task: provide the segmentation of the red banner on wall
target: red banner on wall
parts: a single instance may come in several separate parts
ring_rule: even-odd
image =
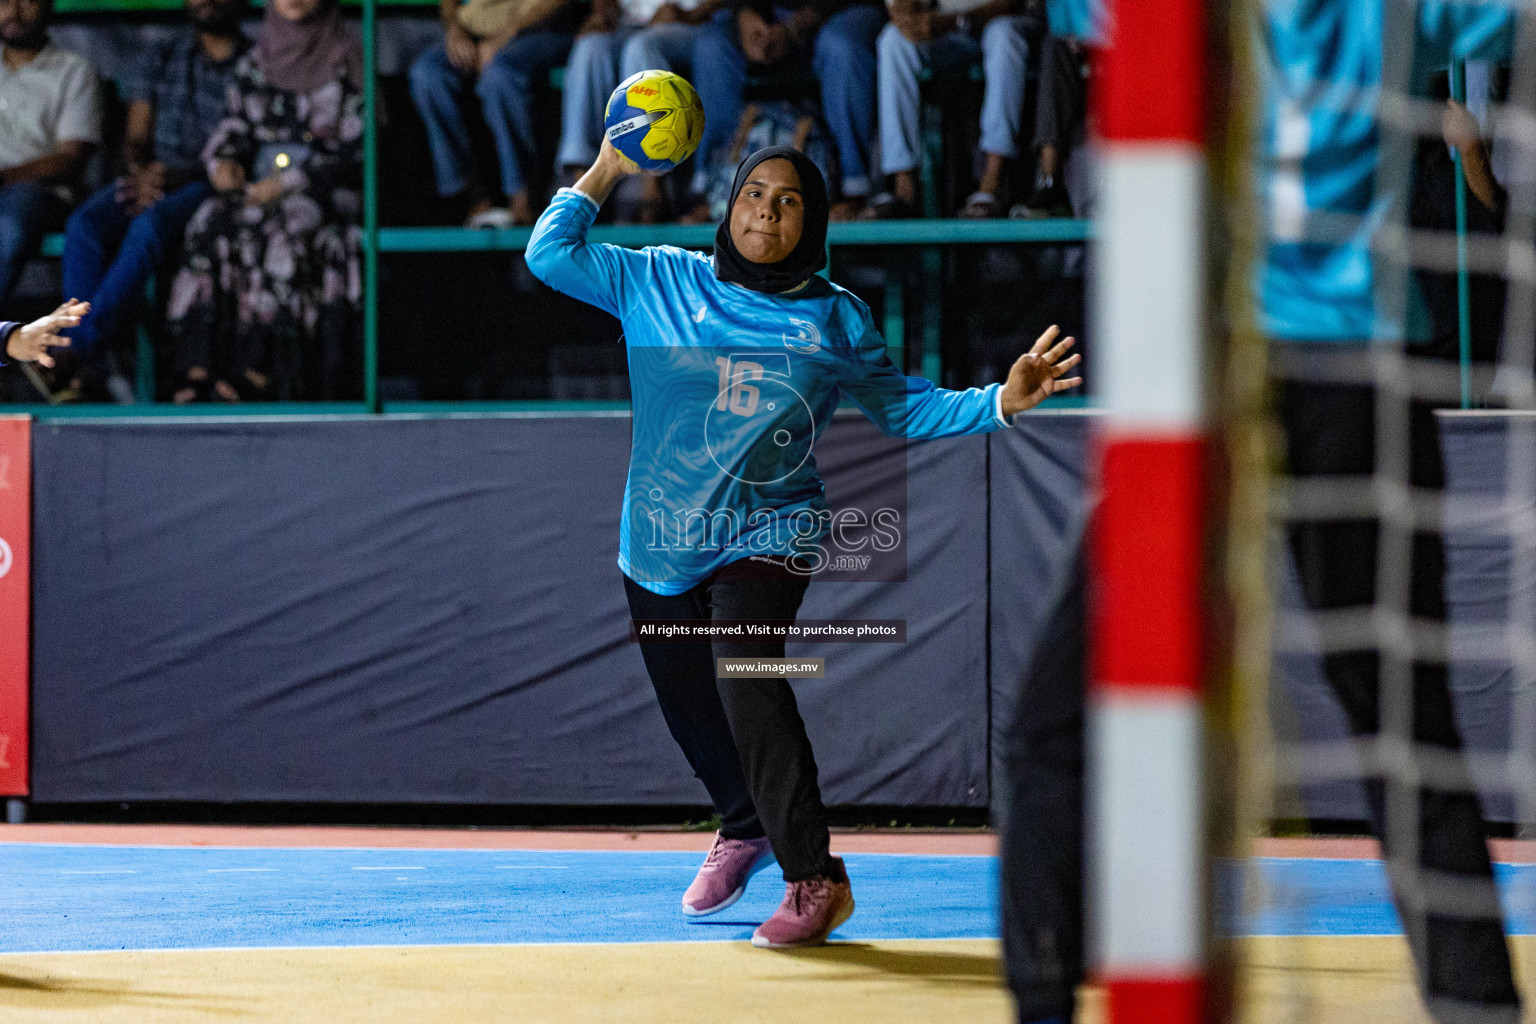
[[[29,791],[29,748],[30,560],[31,515],[30,474],[30,418],[23,416],[0,417],[0,796],[26,796]]]

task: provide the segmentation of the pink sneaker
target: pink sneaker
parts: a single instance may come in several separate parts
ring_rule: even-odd
[[[829,934],[848,919],[856,907],[842,858],[833,858],[837,875],[833,878],[815,878],[788,883],[784,900],[772,916],[755,930],[751,940],[753,946],[763,948],[783,948],[819,945],[825,942]]]
[[[718,912],[734,904],[743,894],[747,883],[753,875],[774,861],[768,838],[734,840],[723,837],[717,832],[714,843],[697,875],[682,899],[682,912],[689,916],[704,916]]]

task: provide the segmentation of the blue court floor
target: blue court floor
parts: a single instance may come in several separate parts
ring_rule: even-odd
[[[0,843],[0,900],[7,909],[0,953],[137,949],[535,943],[600,943],[747,940],[783,896],[783,882],[773,865],[758,874],[739,903],[713,917],[691,920],[679,913],[679,900],[703,858],[692,852],[531,851],[276,848],[180,848]],[[850,853],[845,858],[858,902],[857,914],[834,937],[847,940],[988,938],[997,935],[995,858]]]
[[[784,890],[775,867],[758,874],[742,901],[715,917],[691,920],[678,913],[678,901],[702,858],[695,852],[655,852],[314,848],[155,847],[0,843],[0,898],[7,911],[0,953],[173,949],[741,941],[772,912]],[[859,910],[833,938],[854,941],[996,938],[997,861],[990,857],[864,853],[846,855]],[[1367,936],[1399,933],[1381,863],[1370,859],[1262,858],[1256,861],[1261,899],[1241,931],[1263,936]],[[1511,934],[1536,935],[1536,865],[1500,865],[1497,870]]]
[[[1384,865],[1380,861],[1368,859],[1260,858],[1255,861],[1259,882],[1259,909],[1251,914],[1241,930],[1243,934],[1259,936],[1364,936],[1401,934],[1401,925],[1391,902]],[[1536,935],[1536,864],[1495,864],[1495,871],[1509,935]]]

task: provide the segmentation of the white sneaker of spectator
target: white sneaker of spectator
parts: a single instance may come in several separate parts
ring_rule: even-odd
[[[510,210],[503,207],[493,207],[473,214],[466,222],[466,227],[473,228],[504,228],[512,226],[513,218]]]

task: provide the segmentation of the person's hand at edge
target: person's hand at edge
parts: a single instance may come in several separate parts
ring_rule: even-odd
[[[164,163],[153,162],[131,170],[117,181],[117,198],[135,217],[164,197],[167,181],[167,173]]]
[[[472,72],[478,70],[480,63],[476,41],[471,33],[455,20],[449,20],[444,22],[444,34],[445,48],[450,64],[459,71]]]
[[[1447,144],[1461,151],[1482,146],[1482,129],[1476,118],[1466,106],[1454,100],[1447,100],[1442,115],[1442,135]]]
[[[61,305],[50,314],[12,331],[6,341],[5,352],[10,359],[25,362],[37,362],[48,369],[54,367],[55,362],[47,349],[67,347],[71,344],[70,339],[59,334],[61,330],[77,326],[90,309],[90,304],[72,298]]]
[[[750,8],[743,8],[737,14],[738,32],[742,51],[749,63],[759,65],[769,63],[768,52],[771,26],[763,16]]]
[[[247,205],[260,206],[274,201],[282,196],[284,188],[280,175],[274,174],[245,187],[245,201]]]
[[[211,171],[209,178],[210,182],[215,189],[221,192],[230,192],[239,190],[246,184],[246,175],[243,167],[235,161],[227,159],[219,159]]]
[[[616,0],[593,0],[590,12],[579,27],[577,35],[606,34],[616,30],[620,22],[620,12]]]
[[[1063,375],[1080,362],[1081,357],[1077,353],[1063,359],[1076,340],[1069,336],[1059,342],[1054,342],[1061,332],[1055,324],[1041,334],[1029,351],[1019,357],[1010,370],[1001,395],[1001,412],[1006,417],[1035,407],[1051,395],[1079,386],[1083,382],[1081,377],[1067,378]]]

